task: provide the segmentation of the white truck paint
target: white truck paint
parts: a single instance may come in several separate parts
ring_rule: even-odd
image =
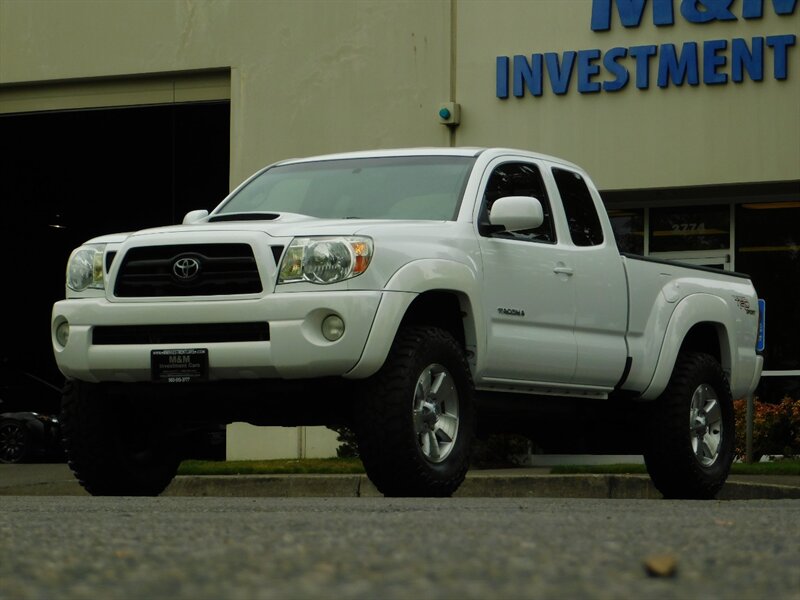
[[[763,363],[755,351],[758,324],[757,295],[748,277],[619,254],[598,190],[584,170],[561,159],[520,150],[419,148],[331,155],[278,163],[258,172],[231,193],[211,214],[194,210],[181,225],[95,238],[72,254],[66,298],[53,306],[52,333],[56,362],[70,383],[64,401],[68,435],[85,436],[99,397],[121,394],[135,407],[137,398],[203,395],[205,419],[214,419],[213,388],[223,397],[231,386],[268,390],[273,383],[294,381],[307,387],[331,377],[345,391],[339,416],[357,430],[367,472],[386,494],[450,494],[459,486],[468,465],[469,443],[475,423],[497,398],[513,398],[522,411],[533,411],[548,398],[585,398],[610,409],[623,399],[660,407],[674,395],[680,369],[695,387],[683,401],[691,426],[658,434],[679,438],[695,460],[678,475],[664,465],[663,448],[652,450],[651,473],[665,495],[711,496],[723,484],[732,455],[731,399],[753,392]],[[152,477],[131,466],[131,485],[101,486],[94,451],[73,442],[75,471],[92,493],[157,492],[172,476]],[[249,254],[237,264],[252,271],[243,287],[226,287],[228,272],[211,282],[209,252],[237,245]],[[166,369],[153,351],[199,349],[207,355],[207,365],[176,372],[181,383],[152,382],[157,369]],[[274,399],[265,391],[254,402],[251,422],[267,422]],[[399,434],[377,414],[393,403],[403,425]],[[412,378],[407,389],[380,399],[390,379]],[[201,270],[196,279],[178,281],[180,259]],[[692,365],[717,364],[720,374],[699,376]],[[309,425],[321,420],[308,410],[290,421]],[[697,398],[707,393],[702,378],[714,378],[710,402]],[[343,325],[341,337],[323,330],[323,322]],[[400,455],[411,466],[392,480]],[[221,409],[217,421],[232,418]],[[213,269],[231,259],[225,254]]]

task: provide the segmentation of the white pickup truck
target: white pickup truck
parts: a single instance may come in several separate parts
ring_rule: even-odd
[[[473,436],[494,431],[527,433],[542,447],[624,449],[644,454],[653,482],[666,497],[712,498],[724,484],[733,458],[734,424],[732,400],[754,391],[763,363],[756,349],[759,317],[757,294],[747,276],[620,254],[598,191],[582,168],[551,156],[502,148],[417,148],[332,155],[278,162],[254,174],[212,210],[187,213],[184,224],[92,238],[70,255],[65,299],[53,305],[52,342],[57,364],[66,378],[61,421],[71,468],[92,495],[157,495],[172,481],[181,458],[181,438],[196,429],[240,420],[256,424],[348,426],[354,430],[367,475],[384,495],[451,496],[468,470]]]

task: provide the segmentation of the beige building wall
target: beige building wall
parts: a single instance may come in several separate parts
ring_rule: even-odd
[[[730,73],[730,40],[800,33],[800,9],[790,16],[776,16],[770,0],[765,0],[763,19],[741,20],[741,1],[730,6],[737,20],[699,24],[689,23],[680,15],[681,0],[674,0],[675,26],[655,27],[649,0],[638,28],[623,28],[614,9],[610,31],[591,31],[592,0],[458,1],[456,99],[462,106],[462,121],[457,134],[458,145],[498,145],[529,148],[566,158],[585,167],[601,189],[627,189],[800,179],[800,46],[789,50],[789,76],[784,82],[773,79],[772,50],[765,48],[764,81],[735,83],[660,88],[656,85],[657,59],[652,59],[649,90],[638,90],[632,80],[622,91],[578,94],[575,73],[568,94],[556,96],[545,81],[543,96],[501,99],[495,96],[495,56],[509,56],[574,50],[624,48],[640,45],[675,44],[679,49],[685,41],[728,40],[728,65],[719,71]],[[611,78],[601,74],[595,81]],[[632,58],[623,62],[632,67]]]
[[[341,444],[337,440],[337,433],[324,427],[258,427],[245,423],[233,423],[227,427],[226,438],[226,460],[254,460],[274,458],[324,458],[335,457],[337,448]]]
[[[660,88],[654,84],[657,59],[652,61],[650,89],[640,91],[631,83],[619,93],[578,94],[574,75],[569,94],[557,96],[547,89],[541,97],[497,99],[494,90],[496,57],[597,48],[604,52],[615,47],[740,38],[800,33],[800,10],[789,16],[776,16],[770,0],[764,0],[763,19],[720,21],[702,25],[686,22],[679,13],[683,0],[674,0],[675,25],[654,27],[649,0],[639,28],[623,28],[613,10],[611,31],[593,32],[590,27],[592,0],[343,0],[271,1],[175,0],[0,0],[0,100],[30,83],[135,77],[144,74],[184,74],[217,70],[229,71],[231,110],[231,186],[268,162],[292,156],[367,148],[420,145],[498,145],[528,148],[566,157],[586,167],[603,190],[798,179],[800,159],[800,48],[790,48],[789,77],[783,82],[772,78],[772,49],[765,48],[764,81]],[[438,105],[454,96],[462,107],[462,122],[454,136],[435,118]],[[740,16],[742,2],[735,2],[730,9]],[[47,94],[47,86],[36,86],[32,91]]]
[[[449,98],[450,38],[450,3],[445,1],[346,1],[98,0],[0,0],[0,99],[23,84],[98,78],[132,78],[143,74],[188,73],[213,69],[230,69],[231,88],[231,186],[235,185],[270,161],[293,156],[365,148],[419,145],[446,145],[450,136],[435,114],[439,103]]]

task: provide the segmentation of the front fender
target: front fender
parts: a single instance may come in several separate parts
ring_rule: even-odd
[[[478,280],[476,272],[464,263],[442,259],[423,259],[410,262],[397,270],[384,287],[388,291],[402,291],[420,293],[435,290],[452,290],[466,293],[469,297],[474,298],[478,291]]]
[[[421,294],[433,291],[451,292],[458,295],[464,317],[464,329],[468,350],[481,354],[485,338],[484,328],[480,319],[474,317],[480,313],[476,304],[479,294],[479,284],[476,272],[463,263],[442,259],[425,259],[410,262],[397,270],[387,283],[362,356],[357,365],[344,377],[358,379],[368,377],[376,372],[384,363],[405,314],[412,302]]]

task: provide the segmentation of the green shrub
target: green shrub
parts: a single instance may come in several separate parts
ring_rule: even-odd
[[[779,403],[771,403],[761,402],[756,398],[754,402],[753,425],[753,457],[756,461],[765,455],[777,455],[792,456],[800,454],[800,401],[786,397]],[[747,403],[745,399],[734,401],[736,432],[736,453],[739,458],[744,459],[746,455],[746,430],[747,426],[746,415]]]
[[[341,444],[336,448],[337,457],[342,458],[355,458],[360,456],[359,454],[356,436],[354,432],[349,427],[343,426],[337,426],[333,427],[328,427],[337,433],[337,440]]]
[[[471,467],[478,469],[505,468],[520,466],[519,457],[529,454],[531,442],[527,437],[516,434],[493,434],[484,439],[474,439],[471,455]]]

